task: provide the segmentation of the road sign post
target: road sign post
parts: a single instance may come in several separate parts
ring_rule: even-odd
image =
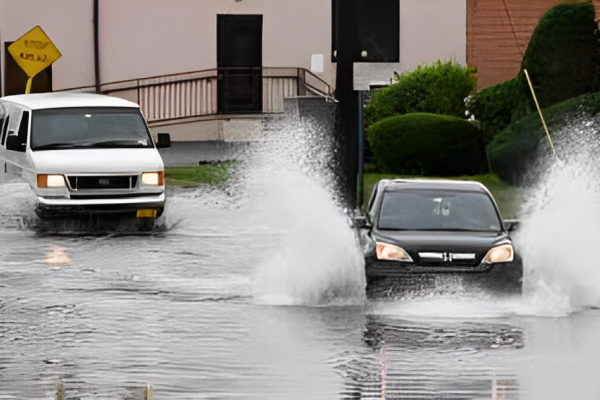
[[[36,26],[8,47],[8,51],[18,64],[28,76],[28,80],[25,93],[29,94],[31,90],[31,86],[33,77],[59,59],[62,55],[58,49],[50,39],[40,27]]]

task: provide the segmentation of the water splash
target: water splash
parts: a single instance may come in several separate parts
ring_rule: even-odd
[[[599,172],[600,144],[596,136],[600,123],[600,118],[582,113],[565,122],[563,128],[553,133],[558,139],[557,150],[560,161],[548,157],[540,161],[535,171],[538,175],[537,183],[530,191],[529,199],[524,206],[522,225],[518,238],[526,266],[526,288],[529,296],[573,308],[600,305],[600,260],[597,256],[597,247],[600,241],[600,188]]]
[[[335,148],[332,137],[334,107],[322,99],[298,100],[286,101],[286,118],[270,121],[265,127],[265,140],[253,152],[247,164],[248,213],[254,216],[257,225],[273,233],[266,257],[257,267],[254,277],[256,298],[260,301],[272,304],[299,305],[360,304],[364,303],[364,267],[356,237],[348,223],[348,218],[340,207],[341,202],[335,188],[335,175],[332,161]]]

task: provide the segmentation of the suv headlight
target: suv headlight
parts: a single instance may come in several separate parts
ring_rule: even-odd
[[[405,250],[400,247],[393,245],[380,242],[376,242],[376,248],[377,258],[381,260],[393,260],[405,262],[411,262],[413,261],[409,254]]]
[[[164,186],[164,171],[159,171],[157,172],[144,172],[142,175],[142,185],[147,186]]]
[[[488,252],[483,261],[484,263],[488,264],[504,262],[509,262],[513,261],[514,257],[514,250],[512,244],[505,244],[493,248]]]

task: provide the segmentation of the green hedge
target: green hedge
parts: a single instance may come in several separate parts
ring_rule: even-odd
[[[492,171],[506,181],[512,184],[528,184],[535,180],[537,176],[536,165],[544,165],[540,162],[549,157],[553,157],[540,117],[535,113],[510,125],[505,129],[488,145],[487,149]],[[569,145],[569,140],[562,133],[572,131],[563,129],[567,125],[572,125],[581,119],[588,119],[600,113],[600,92],[581,96],[552,106],[542,110],[550,134],[560,157],[565,145]]]
[[[485,132],[487,142],[491,141],[495,135],[512,123],[536,111],[535,105],[523,70],[527,69],[535,89],[537,98],[542,108],[585,94],[600,91],[600,39],[593,3],[586,2],[561,4],[550,9],[542,18],[533,33],[523,58],[521,69],[517,77],[501,84],[480,90],[468,100],[467,108],[476,118]]]
[[[544,108],[584,94],[598,92],[600,88],[600,38],[594,5],[590,2],[580,3],[560,4],[549,10],[540,21],[533,33],[523,58],[522,69],[527,69],[535,89],[540,106]]]
[[[475,68],[471,67],[465,68],[458,64],[451,62],[443,63],[438,60],[435,64],[418,66],[415,70],[399,75],[395,75],[396,82],[375,92],[365,110],[365,125],[369,126],[378,121],[392,116],[413,113],[432,113],[448,115],[464,118],[466,109],[464,101],[474,90],[476,83]]]
[[[487,172],[487,162],[483,140],[482,133],[476,125],[461,118],[423,113],[416,113],[400,116],[396,116],[385,119],[370,126],[366,132],[368,141],[377,161],[379,172],[397,174],[442,176],[473,175]]]
[[[484,133],[486,143],[491,142],[497,133],[501,131],[517,119],[531,113],[528,96],[531,96],[529,87],[523,74],[503,83],[480,90],[477,94],[471,97],[467,102],[468,111],[475,117]]]

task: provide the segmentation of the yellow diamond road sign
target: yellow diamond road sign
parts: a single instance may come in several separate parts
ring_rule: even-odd
[[[18,64],[31,79],[62,56],[60,52],[50,39],[38,25],[8,47],[9,52]]]

